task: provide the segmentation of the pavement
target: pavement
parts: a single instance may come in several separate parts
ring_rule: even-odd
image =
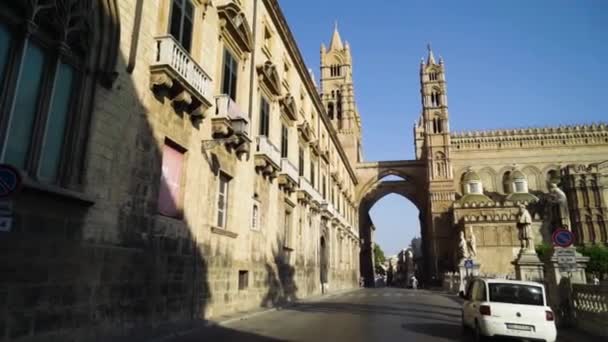
[[[414,341],[418,342],[435,341],[472,341],[472,336],[462,332],[461,325],[460,297],[436,291],[392,288],[378,288],[376,289],[361,289],[300,301],[287,307],[273,310],[258,311],[224,320],[216,324],[176,334],[162,341],[167,342],[234,341],[268,342],[279,341],[346,341],[350,342],[367,341]],[[574,331],[559,332],[558,342],[581,342],[598,340]]]

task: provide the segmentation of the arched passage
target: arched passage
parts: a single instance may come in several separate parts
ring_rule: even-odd
[[[365,286],[370,287],[374,284],[373,245],[374,239],[374,224],[370,216],[370,210],[376,203],[389,194],[397,194],[408,200],[419,210],[417,219],[420,223],[420,227],[423,227],[424,212],[425,194],[420,165],[406,161],[401,162],[387,162],[360,164],[357,171],[362,181],[359,188],[359,232],[361,240],[360,261],[360,267],[361,275],[364,279]],[[419,233],[424,241],[425,233],[423,228]],[[423,264],[421,268],[425,269],[427,265]]]

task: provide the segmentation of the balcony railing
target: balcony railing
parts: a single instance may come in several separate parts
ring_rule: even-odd
[[[156,52],[155,57],[151,65],[153,71],[166,68],[171,74],[172,81],[177,81],[193,94],[189,94],[208,106],[211,106],[211,98],[212,82],[210,78],[200,65],[195,62],[187,51],[170,35],[156,37]]]
[[[312,185],[307,179],[301,176],[300,177],[300,189],[308,194],[315,203],[316,201],[319,205],[323,203],[323,199],[321,195]]]
[[[235,133],[244,135],[245,136],[249,136],[249,121],[246,113],[241,110],[236,103],[226,94],[222,94],[215,97],[216,103],[216,112],[214,118],[217,119],[224,119],[230,123],[231,128]]]
[[[260,156],[264,156],[265,158],[273,163],[278,170],[281,166],[281,153],[277,147],[265,136],[259,136],[256,140],[256,155]]]
[[[294,183],[298,183],[299,179],[299,173],[297,167],[286,158],[282,158],[281,161],[281,174],[284,174],[290,178]]]

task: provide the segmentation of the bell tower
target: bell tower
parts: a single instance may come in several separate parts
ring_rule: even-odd
[[[321,46],[320,56],[321,60],[321,97],[327,113],[351,163],[355,164],[362,160],[361,132],[361,122],[355,101],[353,80],[352,73],[352,59],[350,47],[348,42],[343,43],[339,33],[337,22],[328,48],[323,44]]]
[[[422,60],[420,67],[421,100],[422,106],[422,115],[415,130],[417,144],[422,143],[422,146],[417,146],[420,154],[417,158],[427,160],[429,173],[429,181],[435,181],[450,180],[454,177],[450,161],[450,136],[446,81],[444,64],[442,59],[437,63],[430,45],[428,45],[428,55],[426,61]]]
[[[428,198],[425,212],[421,214],[424,224],[422,230],[425,252],[430,256],[428,260],[431,273],[437,275],[444,271],[452,254],[454,234],[450,220],[449,210],[456,196],[450,152],[451,148],[445,67],[442,58],[437,62],[429,44],[427,59],[421,61],[420,76],[422,113],[414,128],[416,149],[416,159],[425,161],[426,167],[426,183]]]

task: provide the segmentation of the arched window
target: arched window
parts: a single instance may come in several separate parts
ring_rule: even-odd
[[[511,171],[506,171],[503,175],[502,179],[503,185],[503,192],[506,194],[508,194],[512,192],[511,175]]]
[[[334,118],[334,105],[331,101],[329,104],[328,102],[328,115],[330,120],[333,120]]]
[[[447,175],[447,167],[445,155],[444,153],[439,151],[435,155],[436,171],[436,175],[439,177],[446,177]]]
[[[96,80],[106,86],[111,86],[117,55],[117,41],[111,35],[118,32],[118,18],[111,18],[107,15],[96,13],[98,7],[92,0],[70,1],[68,6],[62,2],[31,2],[31,11],[23,11],[20,0],[1,5],[6,15],[16,19],[17,25],[4,21],[0,21],[0,84],[0,94],[3,104],[0,108],[0,147],[0,163],[11,164],[38,181],[68,187],[79,183],[78,176],[86,144],[90,108],[97,86]],[[22,22],[31,23],[27,32],[20,26]]]

